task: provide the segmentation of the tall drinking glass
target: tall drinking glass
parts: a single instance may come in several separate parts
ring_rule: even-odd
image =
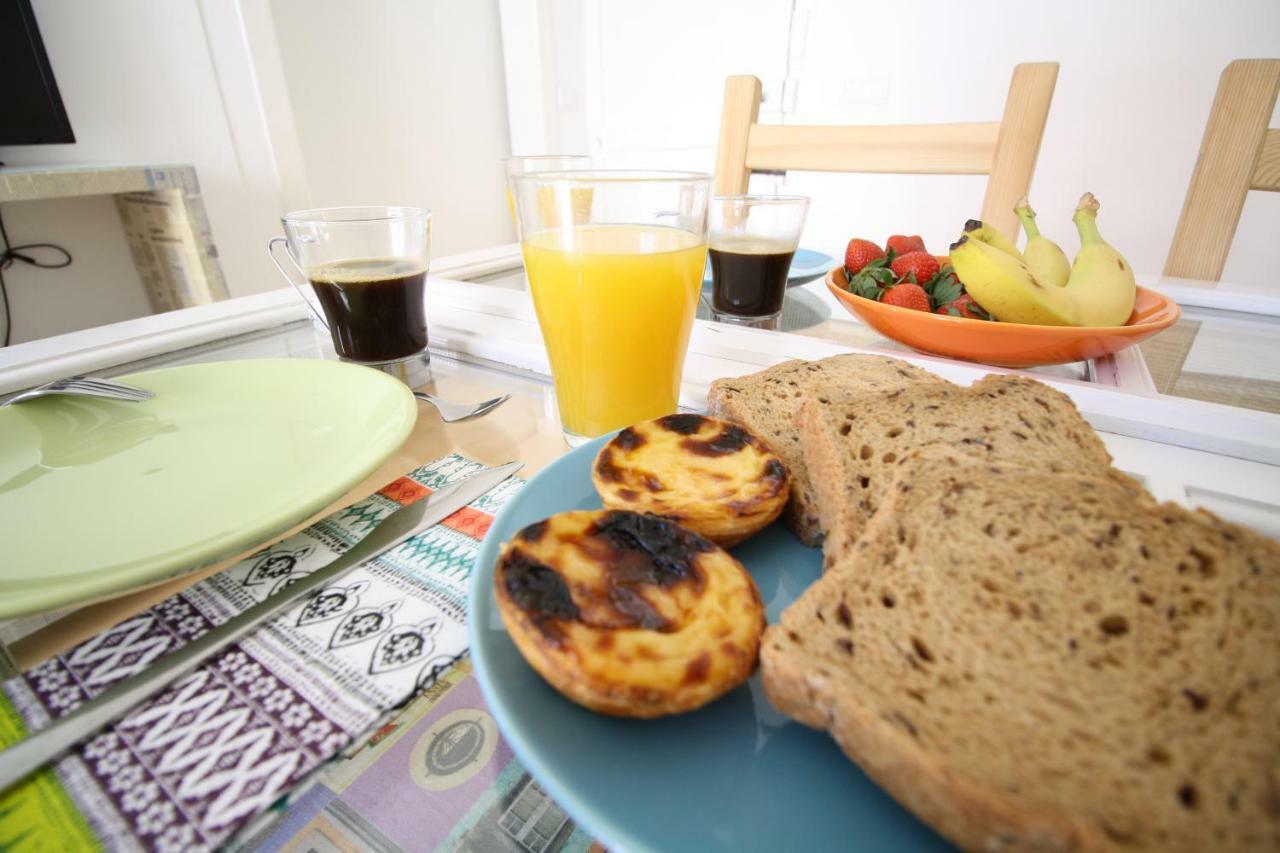
[[[512,184],[512,179],[516,176],[530,173],[575,170],[586,170],[592,167],[591,156],[574,154],[566,155],[550,154],[552,155],[529,155],[513,156],[505,159],[504,164],[507,183],[507,197],[513,222],[519,228]],[[576,197],[576,209],[590,208],[590,194],[582,189]]]
[[[598,170],[533,173],[512,178],[526,270],[551,366],[565,439],[573,446],[618,428],[675,411],[690,332],[697,305],[705,261],[710,176],[702,173]],[[582,210],[582,198],[589,198],[590,206]]]
[[[757,195],[715,196],[711,201],[709,246],[713,281],[711,315],[715,321],[771,329],[776,328],[782,309],[790,266],[799,242],[810,200],[803,196]]]

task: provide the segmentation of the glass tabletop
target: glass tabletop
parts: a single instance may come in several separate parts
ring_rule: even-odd
[[[1168,330],[1139,345],[1158,393],[1270,412],[1280,412],[1280,317],[1200,307],[1184,307],[1182,319]]]
[[[1152,286],[1168,291],[1182,304],[1183,317],[1173,327],[1139,345],[1138,350],[1151,377],[1129,375],[1127,384],[1163,394],[1280,414],[1280,299],[1264,288],[1163,278]],[[822,278],[791,285],[784,301],[780,331],[828,340],[857,348],[895,353],[913,350],[883,336],[849,314],[829,292]],[[525,292],[529,283],[521,266],[466,278],[473,282]],[[1089,381],[1092,374],[1086,361],[1028,370],[1033,374]],[[1247,301],[1237,303],[1249,311],[1197,306],[1199,293],[1243,295]],[[705,303],[698,311],[699,319],[711,319]],[[1217,304],[1234,304],[1229,296],[1221,300],[1208,300]]]
[[[467,335],[543,351],[537,337],[517,338],[513,325],[527,325],[527,284],[517,258],[512,266],[454,273],[428,304],[433,344],[429,381],[423,388],[453,401],[472,402],[510,393],[510,401],[479,421],[445,425],[425,403],[410,439],[371,476],[317,516],[356,502],[411,469],[454,452],[491,465],[519,458],[527,477],[565,453],[551,381],[529,367],[528,351],[509,363],[483,360],[511,355],[495,344],[455,359],[444,352],[466,352]],[[1258,408],[1275,407],[1277,385],[1275,317],[1195,307],[1186,310],[1183,322],[1157,341],[1162,346],[1144,354],[1159,392]],[[1273,477],[1257,473],[1267,466],[1179,447],[1168,447],[1119,434],[1107,436],[1109,449],[1163,499],[1172,497],[1167,469],[1181,479],[1171,483],[1200,504],[1223,512],[1254,512],[1253,524],[1263,530],[1274,521]],[[336,358],[326,333],[297,306],[290,319],[145,358],[133,358],[93,372],[108,376],[178,365],[257,358]],[[891,352],[909,352],[849,316],[818,279],[791,287],[784,305],[783,326],[794,337],[769,339],[780,345],[771,352],[750,354],[761,360],[781,353],[820,358],[843,346]],[[163,585],[90,606],[71,614],[46,614],[25,624],[0,625],[0,642],[24,636],[12,649],[26,664],[44,659],[167,597],[176,584],[185,587],[203,575],[199,572]],[[458,695],[479,696],[464,663],[443,687],[408,706],[396,723],[415,738],[453,707],[440,699],[457,684]],[[726,349],[686,370],[686,380],[700,370],[709,377],[728,375],[724,370],[755,368]],[[1083,363],[1041,371],[1054,377],[1089,382],[1093,371]],[[573,823],[542,791],[536,805],[555,817],[557,832]],[[533,780],[515,763],[515,791],[529,797]],[[301,827],[286,820],[268,830],[287,843]],[[1159,406],[1169,401],[1109,395],[1123,400],[1117,406]],[[338,778],[345,784],[367,764],[352,763]],[[393,755],[395,741],[390,739],[371,755]],[[1229,399],[1203,397],[1205,393],[1233,394]],[[61,616],[64,620],[43,631],[42,625]],[[458,307],[463,299],[476,303],[471,309]],[[209,568],[208,575],[221,569],[226,562]],[[295,815],[311,806],[300,802]],[[1236,431],[1234,419],[1224,429]],[[457,314],[468,311],[466,324]]]
[[[794,283],[789,286],[785,297],[778,331],[826,340],[865,350],[875,350],[890,354],[916,352],[910,348],[883,336],[854,317],[831,295],[822,277]],[[521,267],[487,274],[466,280],[518,291],[528,291],[528,279]],[[1033,368],[1027,372],[1061,378],[1087,380],[1089,375],[1087,362]],[[699,304],[697,319],[711,320],[711,314],[705,300]]]

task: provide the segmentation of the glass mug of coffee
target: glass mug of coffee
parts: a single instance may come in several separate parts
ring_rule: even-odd
[[[714,196],[709,209],[709,255],[713,280],[711,306],[712,317],[715,321],[776,330],[781,312],[790,268],[805,222],[809,199],[803,196],[759,195]]]
[[[366,206],[305,210],[287,214],[281,219],[286,236],[269,240],[268,251],[283,276],[306,299],[300,288],[277,257],[276,246],[284,245],[291,260],[313,288],[324,314],[316,315],[329,330],[335,350],[341,359],[373,366],[393,365],[421,356],[425,363],[428,340],[425,313],[425,283],[430,261],[431,212],[413,207]]]

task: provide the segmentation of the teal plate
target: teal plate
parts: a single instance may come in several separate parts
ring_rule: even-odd
[[[0,564],[0,618],[50,610],[118,594],[205,566],[272,538],[328,505],[375,470],[410,435],[418,409],[409,389],[390,376],[368,368],[322,360],[280,359],[198,364],[139,373],[119,379],[155,392],[154,398],[137,404],[83,397],[51,396],[0,409],[0,538],[5,552]]]
[[[607,436],[571,451],[533,478],[497,516],[482,545],[473,575],[469,616],[471,653],[486,702],[518,757],[550,794],[586,830],[612,850],[949,850],[945,841],[903,809],[849,761],[827,735],[796,724],[774,710],[763,693],[759,677],[696,712],[655,720],[625,720],[594,714],[561,697],[527,665],[503,628],[492,594],[493,570],[500,544],[524,526],[558,511],[601,507],[590,480],[590,463]],[[756,579],[771,623],[820,573],[821,552],[803,546],[778,523],[732,550]]]

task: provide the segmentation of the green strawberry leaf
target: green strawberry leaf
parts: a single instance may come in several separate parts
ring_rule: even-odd
[[[936,308],[953,302],[963,296],[963,290],[959,284],[952,276],[948,278],[935,278],[932,282],[928,292]]]
[[[848,290],[856,295],[873,300],[879,300],[883,289],[873,272],[864,270],[848,280]]]

